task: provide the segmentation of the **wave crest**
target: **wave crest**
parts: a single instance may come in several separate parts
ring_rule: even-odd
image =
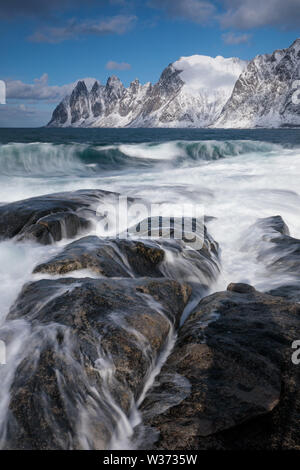
[[[70,144],[34,143],[12,143],[0,145],[0,174],[8,176],[29,176],[33,177],[73,175],[82,176],[91,176],[97,174],[101,171],[111,171],[128,167],[134,167],[153,166],[163,162],[175,165],[193,165],[197,162],[211,161],[238,156],[243,154],[262,153],[268,154],[283,148],[276,144],[246,140],[238,140],[218,141],[211,140],[207,141],[171,141],[160,143],[121,144],[116,145],[96,146],[76,143]]]

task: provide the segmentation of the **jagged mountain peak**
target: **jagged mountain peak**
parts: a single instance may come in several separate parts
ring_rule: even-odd
[[[121,81],[116,75],[114,75],[110,76],[107,80],[107,86],[117,86],[121,85],[123,86],[122,82]]]
[[[113,75],[108,78],[105,88],[108,99],[112,99],[115,100],[121,98],[125,91],[125,87],[121,81],[117,76]]]
[[[300,37],[298,38],[294,41],[290,47],[290,48],[294,48],[298,53],[300,50]]]
[[[81,94],[88,94],[88,90],[86,85],[84,81],[83,80],[79,80],[74,88],[72,92],[71,97],[76,97],[80,95]]]
[[[91,89],[91,93],[94,93],[98,91],[101,87],[101,83],[97,80],[96,79]]]
[[[142,86],[139,80],[137,78],[131,82],[129,88],[129,89],[132,93],[136,95],[138,92],[139,94],[140,89]]]
[[[297,38],[289,48],[275,51],[271,54],[259,55],[249,62],[236,58],[226,58],[222,56],[211,57],[203,55],[184,56],[167,66],[162,72],[157,83],[153,85],[149,82],[143,85],[135,78],[126,89],[118,76],[112,75],[103,86],[96,79],[84,79],[77,82],[71,94],[65,98],[55,109],[49,126],[116,127],[239,127],[300,125],[300,106],[293,102],[292,98],[294,91],[293,82],[300,79],[300,38]]]

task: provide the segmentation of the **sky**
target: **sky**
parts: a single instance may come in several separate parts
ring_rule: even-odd
[[[0,79],[6,83],[6,104],[0,104],[0,127],[33,127],[45,125],[50,119],[53,110],[65,95],[69,93],[77,80],[90,77],[105,84],[110,75],[117,75],[127,87],[136,77],[143,83],[150,81],[155,83],[166,66],[184,56],[199,54],[212,56],[237,57],[248,60],[259,54],[270,53],[277,49],[287,48],[300,34],[300,0],[84,0],[0,0],[0,42],[1,46]]]

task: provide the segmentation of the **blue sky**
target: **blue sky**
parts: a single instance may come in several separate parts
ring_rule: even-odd
[[[96,78],[105,83],[109,75],[117,74],[126,86],[137,77],[143,83],[149,81],[156,82],[165,66],[181,57],[194,54],[234,56],[249,60],[256,55],[287,47],[299,36],[300,14],[300,0],[105,0],[88,0],[84,2],[73,0],[55,0],[51,2],[42,0],[0,0],[0,24],[1,56],[0,79],[7,81],[7,105],[0,105],[0,126],[40,126],[47,122],[55,106],[76,80],[87,77]]]

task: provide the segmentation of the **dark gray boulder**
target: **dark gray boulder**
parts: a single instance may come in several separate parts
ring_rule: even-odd
[[[300,449],[299,417],[300,413],[300,368],[292,363],[292,342],[300,337],[300,306],[280,298],[261,293],[250,286],[230,284],[229,290],[208,296],[201,301],[179,331],[176,345],[163,368],[154,387],[142,405],[147,426],[154,428],[160,434],[152,433],[158,449]]]
[[[25,285],[9,314],[8,319],[13,328],[14,322],[25,321],[29,328],[28,336],[24,339],[15,372],[11,381],[9,411],[2,432],[5,436],[5,449],[106,449],[118,424],[129,415],[133,403],[141,394],[146,380],[154,365],[172,335],[173,327],[177,325],[190,294],[190,287],[171,280],[127,279],[120,280],[83,278],[79,279],[66,278],[57,280],[43,280]],[[10,340],[9,333],[7,340],[9,348]]]
[[[118,199],[118,194],[100,190],[81,190],[72,192],[56,193],[27,199],[7,204],[0,206],[0,239],[17,237],[18,240],[31,239],[43,244],[48,244],[54,241],[58,241],[63,237],[71,238],[81,231],[90,226],[90,219],[97,218],[97,209],[102,202],[106,201],[114,204]]]
[[[206,290],[219,273],[219,266],[218,255],[214,245],[207,244],[200,250],[191,250],[181,240],[145,239],[138,240],[132,239],[108,238],[100,238],[96,236],[87,236],[73,242],[66,246],[53,258],[35,267],[33,273],[60,274],[70,273],[77,270],[88,269],[102,276],[109,277],[138,277],[142,276],[155,277],[165,277],[182,281],[198,280]]]
[[[137,277],[142,276],[159,277],[163,276],[157,268],[164,258],[164,252],[156,243],[114,239],[102,239],[96,236],[87,236],[69,244],[56,256],[45,263],[39,265],[34,269],[34,273],[63,274],[77,270],[85,269],[89,269],[105,277]]]

